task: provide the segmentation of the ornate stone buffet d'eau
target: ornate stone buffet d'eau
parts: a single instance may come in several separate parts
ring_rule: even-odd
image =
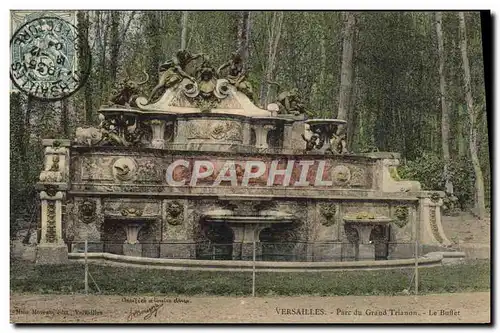
[[[258,254],[264,257],[273,243],[285,243],[294,260],[320,260],[337,257],[374,258],[372,247],[365,244],[382,234],[387,244],[385,257],[411,257],[417,238],[422,248],[450,245],[441,225],[442,193],[422,191],[418,182],[399,180],[397,174],[398,154],[381,152],[358,154],[348,152],[342,128],[346,121],[331,119],[310,119],[310,113],[304,109],[297,91],[279,93],[276,101],[263,108],[256,105],[254,93],[236,53],[226,64],[216,69],[204,55],[181,51],[160,67],[160,80],[147,98],[140,91],[140,85],[134,82],[120,85],[108,104],[99,109],[99,127],[77,128],[75,140],[53,139],[45,140],[45,165],[38,184],[41,202],[40,237],[37,256],[38,263],[59,263],[68,260],[68,251],[81,251],[81,244],[86,240],[97,247],[95,251],[111,252],[125,255],[170,258],[206,258],[207,244],[218,243],[225,259],[244,259],[251,255],[249,244],[258,243]]]

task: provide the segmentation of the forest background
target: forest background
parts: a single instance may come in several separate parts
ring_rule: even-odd
[[[401,177],[420,181],[424,189],[446,191],[445,214],[469,210],[482,220],[489,211],[491,182],[485,88],[481,18],[479,12],[410,12],[188,11],[77,11],[78,34],[90,44],[92,59],[91,73],[85,84],[75,95],[58,102],[40,101],[17,92],[10,92],[10,215],[11,235],[21,228],[36,221],[38,207],[35,187],[43,162],[42,138],[73,138],[76,127],[96,125],[99,106],[107,102],[115,85],[124,78],[142,80],[144,70],[151,76],[143,91],[146,95],[157,82],[159,65],[169,59],[180,48],[207,54],[214,65],[218,66],[229,60],[232,52],[240,51],[250,71],[249,79],[262,107],[273,101],[277,93],[270,81],[278,82],[283,90],[298,88],[307,109],[320,118],[339,118],[347,120],[348,148],[352,152],[383,151],[399,152],[402,158]]]

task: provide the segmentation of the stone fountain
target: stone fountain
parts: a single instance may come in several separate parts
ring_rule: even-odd
[[[138,83],[128,80],[99,111],[100,126],[77,128],[75,141],[60,138],[44,140],[45,162],[38,185],[41,202],[40,238],[37,259],[41,263],[65,262],[68,251],[85,239],[96,243],[110,241],[124,246],[114,253],[168,258],[202,258],[198,245],[207,240],[205,224],[223,224],[232,230],[233,253],[238,256],[240,245],[260,241],[259,235],[264,228],[273,234],[275,224],[287,232],[268,238],[295,244],[290,251],[303,260],[330,260],[335,247],[325,248],[324,244],[347,242],[345,226],[350,225],[358,231],[360,239],[360,259],[373,258],[373,252],[366,242],[372,224],[385,224],[390,231],[391,257],[411,257],[416,238],[425,254],[426,248],[444,247],[450,244],[441,227],[442,192],[422,191],[418,182],[402,180],[397,176],[398,154],[382,152],[359,154],[348,152],[345,135],[339,129],[346,121],[335,119],[313,119],[302,103],[299,91],[280,92],[277,99],[265,108],[256,105],[253,91],[239,58],[235,56],[216,69],[204,55],[180,51],[170,61],[162,65],[158,83],[150,94],[141,91]],[[367,220],[349,218],[362,212],[387,217]]]

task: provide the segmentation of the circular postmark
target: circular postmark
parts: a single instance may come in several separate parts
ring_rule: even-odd
[[[21,26],[13,35],[10,42],[11,56],[10,76],[13,83],[18,89],[35,98],[43,100],[54,101],[63,99],[72,95],[84,84],[90,73],[91,60],[89,47],[87,41],[79,36],[75,26],[63,19],[55,17],[42,17],[30,21]]]

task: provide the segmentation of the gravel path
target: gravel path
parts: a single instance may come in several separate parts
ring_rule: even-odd
[[[190,297],[136,296],[124,297],[120,296],[74,295],[25,295],[15,294],[11,295],[11,322],[16,323],[148,323],[325,323],[364,323],[368,322],[387,323],[490,323],[490,292],[477,292],[475,293],[463,293],[416,296],[365,296],[319,297],[308,296],[298,297]]]

